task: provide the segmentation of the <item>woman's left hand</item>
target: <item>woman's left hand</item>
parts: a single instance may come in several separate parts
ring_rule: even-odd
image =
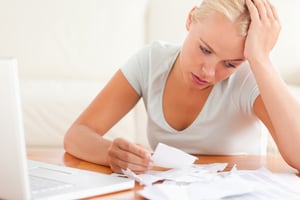
[[[269,55],[271,51],[275,45],[279,35],[281,27],[279,19],[276,10],[272,4],[267,0],[245,0],[250,13],[251,21],[249,28],[247,37],[245,42],[244,55],[249,62],[253,61],[260,62],[266,59],[269,59]]]

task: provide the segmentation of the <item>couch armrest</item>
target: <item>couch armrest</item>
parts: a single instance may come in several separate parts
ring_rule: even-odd
[[[24,122],[26,143],[28,147],[63,147],[63,138],[65,133],[71,124],[88,105],[103,87],[103,83],[92,81],[76,81],[54,80],[27,80],[21,82]],[[135,141],[136,126],[135,119],[135,112],[133,109],[104,136],[111,139],[120,136],[121,136],[131,141]]]

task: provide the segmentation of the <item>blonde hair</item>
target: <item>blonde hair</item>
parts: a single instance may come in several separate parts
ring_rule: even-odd
[[[200,6],[196,8],[193,14],[192,20],[195,21],[200,21],[208,17],[212,14],[217,13],[215,12],[222,14],[234,23],[236,23],[240,31],[241,36],[246,36],[249,27],[250,21],[250,16],[245,0],[203,0],[203,1]]]

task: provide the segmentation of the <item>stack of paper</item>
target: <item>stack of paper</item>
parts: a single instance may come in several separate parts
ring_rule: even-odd
[[[148,171],[147,173],[138,175],[128,169],[122,171],[125,175],[136,180],[141,184],[145,185],[144,189],[139,191],[140,195],[148,199],[159,200],[171,200],[175,199],[188,200],[212,200],[225,198],[232,200],[242,199],[245,200],[270,200],[300,200],[300,178],[293,174],[283,174],[273,173],[264,168],[256,170],[237,170],[234,166],[230,172],[222,172],[228,163],[198,164],[193,164],[196,158],[177,149],[163,144],[159,144],[152,157],[155,165],[172,169],[165,171]],[[159,184],[155,182],[160,181]]]

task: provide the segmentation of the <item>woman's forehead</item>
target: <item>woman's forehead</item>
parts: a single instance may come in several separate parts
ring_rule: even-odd
[[[192,34],[199,40],[204,42],[217,54],[223,54],[227,56],[234,55],[239,57],[243,56],[243,51],[244,47],[245,37],[240,35],[237,25],[224,17],[224,16],[216,14],[210,17],[195,23],[193,23],[191,30]]]

